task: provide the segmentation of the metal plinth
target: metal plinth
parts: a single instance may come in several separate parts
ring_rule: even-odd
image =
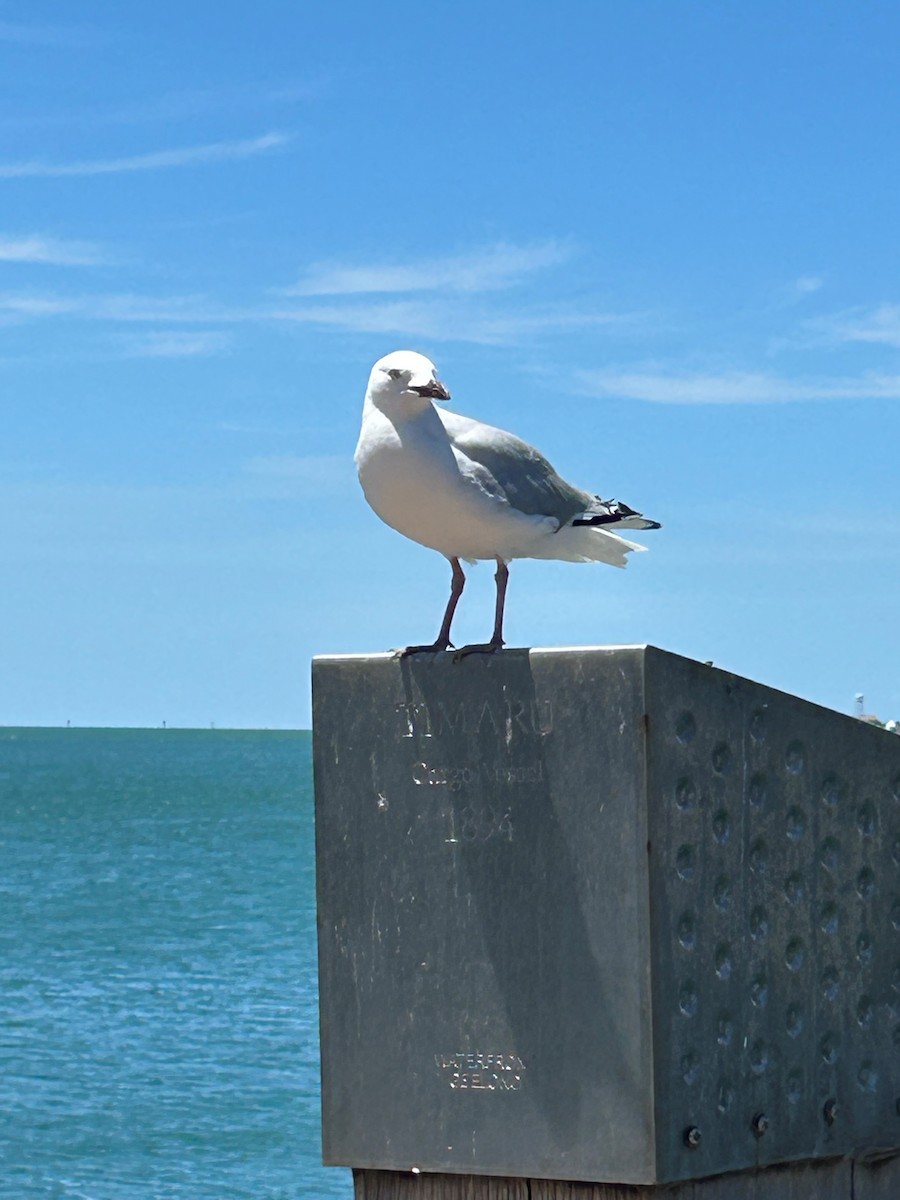
[[[637,1183],[675,1181],[784,1161],[829,1157],[900,1144],[900,737],[727,673],[649,647],[514,651],[452,663],[452,656],[319,658],[314,665],[314,748],[317,817],[324,1156],[329,1163],[373,1168]]]

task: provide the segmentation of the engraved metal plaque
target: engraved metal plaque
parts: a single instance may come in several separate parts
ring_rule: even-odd
[[[453,663],[452,656],[319,658],[314,663],[314,753],[316,790],[324,1159],[331,1164],[637,1183],[665,1182],[782,1161],[900,1145],[900,737],[732,675],[650,647],[514,651]]]

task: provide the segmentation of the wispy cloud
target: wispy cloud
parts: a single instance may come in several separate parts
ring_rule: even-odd
[[[111,159],[88,160],[65,163],[34,161],[0,164],[0,178],[88,176],[174,168],[248,158],[282,147],[291,140],[291,135],[273,132],[254,139],[216,143],[158,151],[145,154]]]
[[[532,274],[564,261],[571,252],[559,241],[547,241],[532,246],[499,245],[455,257],[436,258],[388,270],[387,276],[376,277],[377,268],[330,268],[307,280],[297,295],[272,295],[240,307],[227,307],[203,295],[157,297],[132,294],[82,294],[15,292],[0,293],[0,316],[10,320],[63,319],[179,325],[287,324],[327,328],[344,333],[381,334],[406,339],[420,338],[490,345],[525,343],[528,339],[564,335],[581,331],[614,331],[625,336],[647,326],[646,314],[608,312],[556,302],[496,299],[496,291],[527,283]]]
[[[0,320],[19,322],[54,319],[133,324],[199,325],[278,324],[318,326],[345,333],[382,334],[405,338],[426,338],[444,342],[454,341],[488,345],[513,344],[532,338],[588,330],[631,334],[642,327],[642,315],[579,311],[559,306],[540,309],[524,308],[506,312],[461,298],[438,299],[429,297],[343,304],[279,305],[262,304],[230,309],[203,295],[149,296],[127,293],[70,294],[47,292],[0,292]]]
[[[171,91],[96,112],[96,117],[104,124],[136,124],[146,122],[179,120],[232,111],[244,114],[275,106],[281,107],[299,104],[315,98],[323,89],[322,83],[313,80],[308,82],[287,82],[279,85],[268,82],[237,84],[221,87]]]
[[[0,294],[0,314],[8,318],[33,319],[68,315],[77,311],[78,302],[66,297],[39,295]]]
[[[0,21],[0,41],[22,45],[78,47],[93,44],[99,40],[97,34],[90,30],[59,26],[33,25],[4,21]]]
[[[761,372],[686,373],[676,372],[609,370],[584,370],[576,374],[576,388],[579,393],[600,398],[637,400],[665,404],[762,404],[815,401],[867,399],[900,399],[900,375],[870,373],[853,377],[817,379],[789,379]]]
[[[45,264],[73,266],[102,264],[109,260],[97,245],[85,242],[62,240],[35,234],[20,236],[0,235],[0,262],[40,263]]]
[[[299,324],[319,325],[356,333],[388,333],[422,337],[434,336],[441,323],[429,305],[406,301],[345,305],[316,305],[275,308],[269,314],[273,320]]]
[[[105,105],[67,105],[61,108],[17,109],[0,114],[0,128],[55,128],[71,126],[94,127],[138,126],[191,120],[212,115],[239,113],[246,119],[248,114],[295,107],[309,102],[326,94],[332,85],[326,76],[313,76],[309,80],[290,82],[254,81],[211,88],[180,89],[134,97],[129,100]]]
[[[228,347],[230,340],[227,334],[219,331],[179,331],[167,330],[131,335],[121,340],[125,355],[129,357],[164,358],[179,358],[207,356],[221,352]]]
[[[862,343],[879,344],[900,348],[900,304],[883,303],[872,308],[855,308],[806,321],[803,325],[803,329],[813,342],[831,344]]]
[[[528,337],[590,329],[595,331],[604,330],[621,334],[636,332],[644,322],[644,314],[634,313],[587,312],[569,309],[549,309],[538,311],[523,311],[509,314],[495,313],[470,322],[467,340],[479,340],[477,336],[479,330],[483,330],[487,340],[496,343],[516,342]]]
[[[605,313],[588,313],[562,309],[528,310],[504,313],[482,307],[428,300],[399,300],[362,304],[324,304],[273,309],[268,315],[270,319],[301,324],[319,325],[354,333],[374,333],[491,345],[515,343],[525,338],[589,328],[615,328],[621,330],[638,320],[635,316]]]
[[[0,293],[0,316],[22,320],[60,318],[120,323],[229,324],[248,319],[259,319],[259,314],[235,310],[226,310],[204,295],[166,296],[160,297],[126,293],[104,293],[71,295],[48,293]]]
[[[560,264],[570,256],[571,249],[556,240],[538,244],[521,246],[501,243],[458,255],[424,259],[416,262],[351,265],[332,263],[313,264],[295,285],[283,290],[284,294],[310,296],[341,296],[365,294],[404,294],[428,291],[475,293],[507,288],[519,283],[531,273]]]
[[[501,242],[455,254],[403,261],[356,264],[328,262],[314,263],[294,286],[277,290],[282,296],[307,299],[308,303],[287,303],[273,307],[267,315],[273,320],[321,326],[347,332],[487,344],[508,344],[539,336],[578,330],[614,327],[624,330],[638,321],[636,315],[599,312],[562,304],[487,303],[486,295],[526,287],[537,273],[556,267],[572,258],[572,245],[554,238],[528,244]]]
[[[824,286],[824,281],[820,276],[808,275],[803,275],[792,282],[791,289],[794,295],[798,297],[804,297],[820,290]]]

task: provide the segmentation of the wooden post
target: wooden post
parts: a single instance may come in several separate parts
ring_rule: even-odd
[[[669,1185],[629,1185],[441,1174],[430,1175],[360,1169],[354,1171],[354,1200],[900,1200],[900,1158],[894,1157],[880,1162],[869,1163],[843,1159],[780,1166]]]

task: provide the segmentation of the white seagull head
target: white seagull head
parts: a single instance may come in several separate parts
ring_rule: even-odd
[[[400,350],[384,356],[374,364],[369,378],[368,393],[375,403],[393,400],[450,400],[450,393],[437,378],[435,366],[428,358],[414,351]]]

